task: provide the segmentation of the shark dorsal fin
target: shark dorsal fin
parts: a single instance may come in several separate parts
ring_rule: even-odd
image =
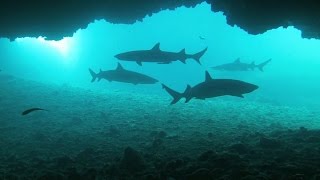
[[[212,78],[209,72],[207,70],[205,73],[205,81],[209,81],[213,79]]]
[[[118,63],[116,70],[123,70],[124,69],[120,63]]]
[[[185,54],[185,49],[186,48],[182,49],[179,53],[180,54]]]
[[[158,44],[155,44],[153,48],[150,50],[159,51],[160,51],[160,43],[156,43]]]
[[[240,63],[240,61],[241,63],[240,58],[238,58],[233,62],[236,63]]]
[[[188,84],[184,92],[185,93],[187,93],[189,90],[190,92],[191,86],[189,85]]]
[[[99,73],[102,73],[102,69],[101,68]]]

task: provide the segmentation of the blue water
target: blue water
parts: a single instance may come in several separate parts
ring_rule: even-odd
[[[47,83],[62,83],[89,88],[100,86],[90,84],[90,77],[87,71],[88,68],[108,70],[116,67],[117,61],[113,55],[123,52],[132,50],[149,49],[160,41],[162,50],[178,52],[185,47],[187,53],[195,53],[208,46],[208,50],[201,60],[202,67],[192,60],[188,60],[186,66],[180,62],[175,62],[169,65],[161,65],[146,63],[141,67],[134,63],[121,62],[125,67],[131,70],[142,72],[158,79],[162,82],[182,91],[187,84],[194,85],[202,81],[204,77],[204,71],[209,69],[215,78],[228,78],[239,79],[257,84],[262,87],[255,94],[272,99],[276,98],[285,101],[297,99],[313,99],[319,99],[319,87],[316,83],[320,76],[318,72],[320,55],[318,49],[320,42],[317,40],[301,39],[301,32],[293,27],[273,29],[261,35],[250,35],[238,27],[232,27],[226,24],[226,17],[221,13],[212,13],[208,4],[204,3],[192,9],[182,7],[172,11],[165,10],[149,17],[145,17],[142,22],[137,22],[132,25],[108,23],[104,20],[96,20],[90,23],[86,29],[77,30],[72,37],[68,37],[55,43],[63,47],[55,47],[46,41],[35,38],[18,38],[13,43],[2,38],[1,42],[2,56],[1,67],[7,73],[23,78],[40,81]],[[272,61],[263,73],[257,71],[236,73],[211,71],[209,67],[233,61],[239,57],[248,63],[254,61],[258,64],[272,57]],[[137,87],[115,83],[103,83],[103,87],[109,89],[116,86],[124,90]],[[142,87],[155,91],[159,90],[158,86]],[[199,36],[206,39],[202,41]]]
[[[0,76],[12,76],[17,79],[14,84],[10,81],[2,83],[1,112],[7,112],[0,115],[3,124],[18,129],[23,125],[26,132],[41,131],[41,126],[47,126],[51,134],[58,133],[50,131],[50,127],[61,125],[68,131],[69,125],[64,124],[64,118],[81,119],[86,122],[78,129],[71,125],[71,136],[85,137],[88,132],[92,139],[75,140],[81,144],[81,148],[74,148],[67,153],[74,153],[91,146],[90,141],[100,143],[101,134],[94,134],[95,130],[104,127],[104,122],[98,118],[108,116],[108,123],[113,122],[118,123],[117,127],[131,128],[140,127],[134,132],[141,133],[143,138],[151,131],[166,130],[174,139],[177,135],[195,137],[208,133],[216,127],[214,136],[233,127],[244,126],[255,132],[260,130],[264,132],[291,127],[298,128],[302,126],[313,128],[320,126],[318,108],[320,104],[320,55],[319,51],[320,41],[313,39],[303,39],[299,30],[293,27],[273,29],[259,35],[251,35],[237,26],[231,27],[226,22],[226,18],[221,12],[213,13],[208,4],[203,3],[193,8],[181,7],[171,11],[165,10],[132,24],[113,24],[101,19],[88,22],[88,28],[76,30],[72,37],[66,37],[59,41],[49,41],[42,37],[21,37],[11,42],[6,39],[0,39],[1,58],[0,65]],[[260,89],[245,95],[245,99],[234,97],[221,97],[204,101],[192,99],[187,105],[182,101],[175,105],[169,106],[171,98],[161,87],[160,83],[152,85],[136,85],[104,81],[92,83],[88,68],[98,71],[115,69],[119,61],[113,56],[119,53],[134,50],[150,49],[159,41],[161,50],[178,52],[185,47],[187,54],[195,54],[208,46],[208,50],[201,59],[201,65],[190,59],[184,64],[179,61],[168,64],[143,63],[142,67],[133,62],[120,61],[124,68],[151,76],[181,93],[189,85],[193,86],[204,81],[205,71],[209,71],[213,78],[237,79],[258,85]],[[247,63],[254,61],[258,64],[271,58],[271,62],[264,67],[264,73],[258,70],[243,72],[232,72],[212,70],[210,67],[233,61],[238,58]],[[22,121],[18,115],[10,115],[10,113],[18,113],[29,106],[46,106],[60,112],[53,118],[42,112],[37,115],[27,117],[29,121]],[[114,142],[109,148],[120,154],[127,144]],[[188,146],[171,143],[172,147],[176,145],[178,150],[187,151]],[[120,141],[134,144],[137,140],[128,138]],[[3,141],[3,145],[8,145],[14,141],[21,142],[21,137],[8,142]],[[239,141],[232,138],[223,137],[231,144]],[[199,140],[190,139],[182,141],[196,144]],[[68,150],[63,149],[55,154],[59,156]],[[199,151],[205,151],[204,144],[199,145]],[[31,122],[38,119],[34,124],[20,124]],[[118,128],[114,129],[110,133],[116,133]],[[5,133],[0,139],[7,139]],[[18,108],[8,110],[9,106]],[[214,145],[212,139],[209,149]],[[48,122],[39,121],[47,118]],[[147,124],[143,129],[141,123]],[[6,156],[7,151],[0,154]],[[53,147],[49,145],[48,152]],[[138,144],[136,148],[143,146]],[[27,147],[22,145],[22,149]]]

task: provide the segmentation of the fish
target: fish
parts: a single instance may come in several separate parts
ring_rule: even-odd
[[[186,54],[185,49],[183,49],[179,52],[169,52],[160,50],[160,43],[157,43],[154,47],[148,50],[139,50],[126,52],[115,55],[115,56],[118,60],[127,61],[133,61],[137,63],[138,65],[142,66],[142,62],[152,62],[160,64],[169,64],[173,62],[174,61],[181,61],[182,63],[186,63],[186,60],[190,58],[193,59],[200,64],[200,58],[204,55],[208,48],[206,48],[203,50],[195,54]]]
[[[229,95],[229,96],[233,96],[237,97],[244,98],[243,94],[246,94],[252,92],[257,89],[258,89],[258,86],[253,84],[238,80],[230,79],[213,79],[209,73],[207,70],[205,73],[205,81],[198,84],[193,87],[189,85],[187,85],[187,87],[183,93],[180,93],[174,90],[163,84],[162,85],[163,89],[174,98],[170,104],[174,104],[178,102],[181,98],[186,98],[185,103],[187,103],[193,98],[204,100],[208,98],[210,98]]]
[[[119,62],[115,70],[102,71],[101,68],[99,73],[96,73],[91,69],[89,67],[89,71],[92,77],[92,78],[91,82],[95,82],[96,80],[100,81],[102,79],[108,80],[110,82],[114,81],[126,83],[130,83],[135,85],[140,84],[154,84],[158,82],[159,81],[149,76],[136,72],[124,69],[120,63]]]
[[[239,57],[234,62],[220,65],[212,67],[213,69],[217,70],[234,71],[242,71],[255,70],[253,69],[257,68],[262,72],[264,71],[264,67],[272,60],[270,59],[269,59],[266,61],[257,65],[253,62],[250,64],[241,62]]]
[[[32,109],[28,109],[22,112],[21,115],[23,116],[35,111],[48,111],[48,110],[40,108],[30,108]]]
[[[205,40],[205,38],[201,36],[198,37],[200,38],[198,39]]]

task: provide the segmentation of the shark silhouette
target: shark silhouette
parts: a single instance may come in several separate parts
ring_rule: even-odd
[[[163,84],[162,83],[162,87],[173,97],[171,104],[174,104],[178,102],[181,98],[185,98],[186,99],[186,103],[188,102],[193,98],[205,100],[207,98],[229,95],[230,96],[234,96],[244,98],[243,94],[249,93],[257,89],[259,87],[255,85],[245,82],[239,80],[227,79],[213,79],[210,75],[208,71],[206,71],[205,76],[205,81],[196,85],[192,88],[189,84],[186,89],[183,93],[181,93],[177,92],[167,86]]]
[[[94,82],[97,78],[99,82],[101,79],[105,79],[111,82],[113,81],[135,84],[153,84],[158,82],[159,81],[155,79],[146,75],[136,72],[127,70],[122,67],[120,63],[118,63],[116,70],[102,71],[101,68],[99,73],[95,73],[93,70],[89,69],[89,71],[92,77],[92,81],[90,82]]]
[[[271,59],[268,60],[262,63],[257,65],[253,62],[250,64],[241,62],[240,59],[241,58],[239,58],[234,61],[235,62],[219,65],[211,68],[218,70],[233,71],[243,71],[254,70],[256,68],[263,72],[263,70],[264,66],[268,64],[271,60]]]
[[[133,61],[137,63],[137,64],[141,66],[143,61],[144,62],[155,62],[159,64],[168,64],[174,61],[180,61],[184,63],[185,63],[186,60],[190,58],[193,59],[200,64],[200,59],[204,54],[207,50],[207,48],[197,53],[192,55],[188,54],[186,54],[185,49],[183,49],[179,52],[168,52],[160,50],[160,43],[157,43],[152,49],[148,50],[143,50],[131,51],[122,53],[115,55],[116,58],[120,60],[127,61]]]

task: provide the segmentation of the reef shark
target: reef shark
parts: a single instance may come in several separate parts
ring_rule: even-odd
[[[241,62],[240,59],[241,58],[239,58],[234,61],[235,62],[219,65],[211,68],[218,70],[235,71],[243,71],[254,70],[256,68],[263,72],[263,70],[264,66],[268,64],[271,60],[271,59],[268,60],[260,64],[256,65],[255,62],[253,62],[250,64]]]
[[[228,79],[213,79],[210,75],[208,71],[206,71],[205,76],[205,81],[196,85],[192,88],[189,84],[183,93],[179,93],[163,84],[162,83],[162,87],[173,97],[171,104],[174,104],[178,102],[181,98],[186,98],[185,103],[189,102],[192,98],[194,98],[204,100],[207,98],[209,98],[228,95],[230,96],[234,96],[244,98],[243,94],[249,93],[259,88],[258,87],[257,85],[252,84],[238,80]]]
[[[120,60],[127,61],[135,61],[138,65],[142,66],[142,62],[155,62],[159,64],[168,64],[174,61],[180,61],[184,63],[185,63],[186,60],[190,58],[193,59],[200,64],[200,59],[204,54],[207,50],[207,48],[197,53],[192,55],[188,54],[186,54],[185,49],[183,49],[179,52],[169,52],[160,50],[160,43],[158,43],[151,49],[147,50],[143,50],[131,51],[122,53],[115,55],[116,58]]]
[[[105,79],[111,82],[113,81],[135,84],[153,84],[158,82],[159,81],[155,79],[146,75],[136,72],[127,70],[122,67],[120,63],[118,63],[117,68],[114,70],[102,71],[101,68],[99,73],[95,73],[93,70],[89,69],[89,71],[92,77],[92,81],[90,82],[94,82],[97,78],[99,82],[101,79]]]

